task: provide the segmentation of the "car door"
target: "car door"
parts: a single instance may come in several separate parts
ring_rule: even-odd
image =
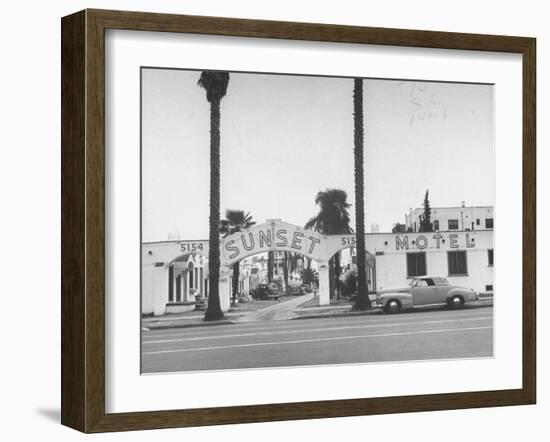
[[[429,278],[418,280],[416,285],[412,288],[413,302],[413,306],[418,306],[434,304],[439,303],[438,288],[433,280]]]

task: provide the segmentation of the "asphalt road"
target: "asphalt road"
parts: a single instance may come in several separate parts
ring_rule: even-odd
[[[478,308],[467,308],[457,311],[437,308],[393,315],[370,315],[223,325],[150,331],[142,332],[142,373],[213,370],[264,367],[296,366],[435,359],[489,357],[493,356],[493,307]]]

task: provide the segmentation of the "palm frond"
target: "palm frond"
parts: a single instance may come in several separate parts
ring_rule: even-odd
[[[208,102],[218,101],[222,99],[226,94],[229,80],[229,73],[224,71],[203,71],[197,83],[198,85],[206,90],[207,98]]]
[[[225,237],[249,228],[256,224],[249,212],[245,213],[243,210],[226,209],[225,219],[220,220],[220,234]]]
[[[305,225],[305,229],[311,229],[326,234],[346,234],[354,232],[350,225],[351,220],[348,210],[351,206],[347,201],[347,195],[345,191],[340,189],[327,189],[316,194],[315,201],[316,205],[319,206],[319,213],[314,217],[307,221]]]

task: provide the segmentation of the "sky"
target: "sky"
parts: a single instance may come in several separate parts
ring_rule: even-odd
[[[354,228],[353,105],[353,78],[281,75],[249,73],[231,73],[227,93],[221,104],[221,215],[228,209],[239,209],[250,213],[257,224],[272,218],[303,226],[317,211],[314,200],[317,193],[328,188],[338,188],[347,191]],[[420,207],[428,189],[431,207],[470,205],[494,205],[493,86],[487,85],[376,79],[364,79],[365,228],[369,233],[372,224],[378,224],[381,232],[388,232],[396,222],[404,223],[404,216],[410,208]],[[196,85],[201,71],[143,68],[142,74],[142,241],[208,238],[209,193],[209,104],[204,90]]]

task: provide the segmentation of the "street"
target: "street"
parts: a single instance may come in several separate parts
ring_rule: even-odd
[[[436,308],[392,315],[377,314],[309,319],[221,325],[147,331],[142,332],[142,373],[148,373],[295,366],[459,358],[488,357],[493,356],[493,307],[471,307],[458,310]]]

